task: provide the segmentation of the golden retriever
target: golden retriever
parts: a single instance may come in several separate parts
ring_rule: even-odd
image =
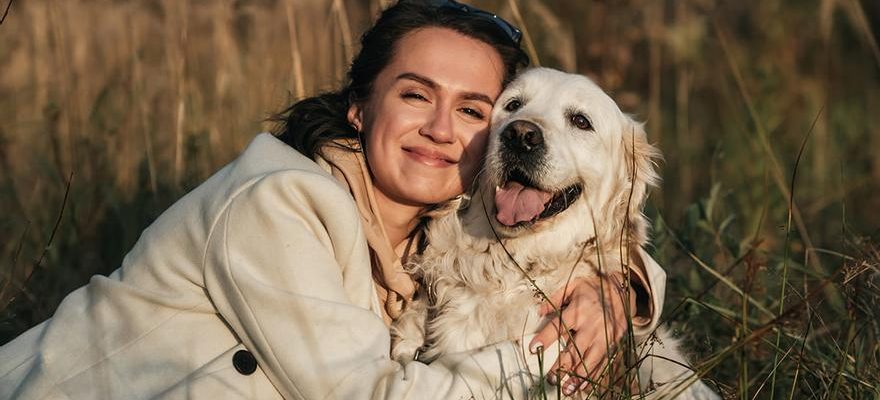
[[[432,220],[426,228],[429,245],[411,266],[413,272],[423,280],[427,293],[409,307],[392,328],[394,358],[410,361],[419,350],[419,360],[430,360],[442,354],[464,351],[536,332],[553,317],[539,318],[537,290],[550,295],[572,278],[624,270],[633,255],[648,257],[642,248],[647,242],[647,221],[641,211],[649,186],[659,181],[654,166],[660,152],[648,143],[642,126],[620,110],[613,100],[588,78],[540,67],[524,72],[501,93],[492,114],[492,125],[484,166],[470,195],[450,206],[455,209]],[[702,399],[718,397],[689,370],[674,341],[661,331],[659,340],[648,340],[652,335],[644,332],[634,338],[641,361],[638,366],[641,388],[652,397]]]

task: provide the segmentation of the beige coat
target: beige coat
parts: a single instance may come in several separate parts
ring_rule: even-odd
[[[353,199],[334,178],[311,161],[267,133],[257,137],[240,157],[173,205],[146,229],[119,269],[108,277],[98,276],[66,297],[53,317],[0,348],[0,399],[290,399],[421,399],[496,398],[504,386],[521,395],[522,349],[511,341],[472,353],[451,355],[429,365],[414,362],[403,366],[389,359],[390,333],[382,318],[372,278],[367,246]],[[502,384],[502,370],[510,378]]]

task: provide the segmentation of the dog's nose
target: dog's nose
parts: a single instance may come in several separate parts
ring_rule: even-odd
[[[531,122],[522,120],[517,120],[508,124],[501,134],[502,141],[513,149],[524,152],[528,152],[543,145],[544,141],[542,132],[539,126]]]

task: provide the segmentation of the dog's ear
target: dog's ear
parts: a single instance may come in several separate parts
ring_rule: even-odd
[[[624,157],[626,164],[625,168],[628,180],[632,183],[631,196],[629,210],[631,219],[639,215],[643,203],[646,199],[648,186],[656,186],[660,179],[656,169],[657,163],[661,158],[661,154],[657,148],[648,143],[647,135],[644,129],[644,124],[637,122],[625,114],[624,132],[622,132]]]

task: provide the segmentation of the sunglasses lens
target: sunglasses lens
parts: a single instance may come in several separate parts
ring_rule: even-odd
[[[453,8],[465,13],[487,19],[494,23],[517,45],[519,45],[521,40],[522,35],[521,31],[507,21],[494,14],[476,8],[453,0],[441,0],[434,3],[441,8]]]

